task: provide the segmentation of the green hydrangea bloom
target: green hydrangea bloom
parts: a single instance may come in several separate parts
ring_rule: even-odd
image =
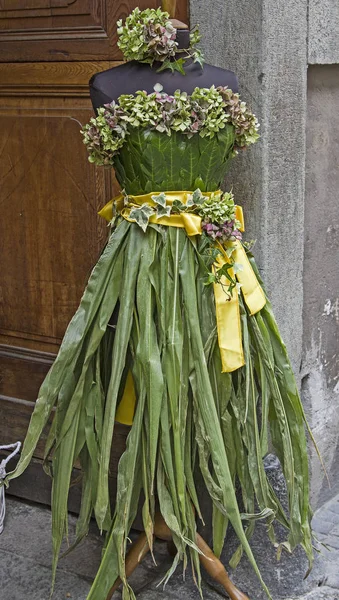
[[[175,41],[176,30],[169,20],[169,14],[161,9],[147,9],[141,12],[139,8],[135,8],[127,18],[123,26],[122,20],[117,21],[118,46],[127,60],[136,60],[143,61],[149,54],[150,62],[163,59],[169,56],[174,56],[177,45]]]
[[[156,91],[150,94],[144,91],[138,91],[133,95],[121,95],[117,101],[99,108],[97,117],[90,119],[90,123],[83,127],[82,133],[89,152],[89,161],[99,165],[114,165],[114,156],[122,146],[131,128],[147,128],[171,135],[172,131],[182,133],[190,137],[198,133],[201,137],[212,137],[230,124],[234,126],[235,136],[235,154],[238,147],[242,148],[255,142],[258,138],[258,122],[254,114],[250,111],[245,102],[240,100],[239,94],[235,94],[227,88],[213,86],[209,88],[195,88],[191,95],[177,90],[173,96],[161,91]]]
[[[235,220],[235,210],[234,197],[232,192],[225,192],[221,195],[217,192],[208,197],[205,197],[204,201],[198,208],[198,213],[202,218],[205,223],[222,223],[226,221],[231,221]]]

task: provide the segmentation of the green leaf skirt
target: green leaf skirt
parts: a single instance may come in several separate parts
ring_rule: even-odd
[[[274,520],[286,527],[286,548],[291,550],[301,543],[312,564],[307,451],[304,427],[305,417],[290,364],[269,303],[256,316],[249,315],[240,295],[241,323],[246,365],[232,373],[222,373],[216,326],[213,288],[204,284],[204,263],[199,251],[199,236],[190,239],[183,229],[150,225],[144,234],[136,224],[122,220],[112,234],[92,273],[78,309],[68,327],[57,357],[40,389],[18,466],[8,479],[19,476],[28,465],[37,443],[54,407],[55,414],[46,445],[46,467],[51,463],[52,491],[53,578],[63,537],[67,534],[67,503],[73,465],[80,459],[83,473],[82,500],[77,529],[77,542],[86,535],[93,512],[100,529],[107,532],[101,563],[87,600],[104,600],[118,576],[123,580],[124,598],[135,598],[125,576],[125,555],[129,532],[135,518],[140,496],[144,498],[142,516],[145,530],[151,541],[156,504],[172,533],[177,552],[168,578],[179,562],[190,556],[198,587],[200,583],[199,553],[196,544],[196,521],[201,515],[196,487],[196,473],[200,471],[213,506],[213,551],[220,556],[228,523],[232,525],[239,539],[239,547],[232,560],[233,567],[245,551],[269,597],[249,545],[256,518],[266,518],[269,538],[274,542]],[[114,436],[115,415],[130,368],[133,375],[137,398],[136,410],[125,451],[119,461],[116,498],[109,498],[109,465]],[[285,476],[288,494],[288,514],[284,510],[267,478],[263,462],[269,443],[280,462]],[[235,489],[240,488],[242,514],[239,509]],[[108,326],[113,312],[116,317],[115,330]],[[249,255],[253,269],[260,280],[253,258]]]

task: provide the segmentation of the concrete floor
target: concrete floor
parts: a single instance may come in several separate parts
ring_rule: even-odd
[[[0,600],[48,600],[50,596],[51,569],[50,510],[40,505],[29,505],[8,496],[5,528],[0,537]],[[323,507],[315,514],[313,525],[318,539],[326,545],[317,561],[316,567],[305,588],[311,590],[309,593],[289,596],[287,600],[339,600],[339,496]],[[94,525],[89,534],[82,544],[69,555],[60,560],[53,600],[85,600],[100,560],[102,540]],[[156,542],[156,568],[149,557],[140,565],[137,572],[131,579],[131,584],[136,593],[138,600],[167,600],[179,598],[183,600],[198,600],[199,595],[189,575],[184,583],[180,572],[176,573],[165,589],[157,586],[169,567],[170,561],[165,543]],[[250,578],[244,584],[244,568],[241,574],[242,587],[253,600],[259,600],[262,596],[251,584]],[[211,589],[204,579],[203,587],[205,600],[219,600],[225,596]],[[70,538],[74,530],[75,518],[70,515]],[[287,597],[280,594],[273,598],[279,600]],[[118,598],[122,596],[118,591],[113,598]],[[293,576],[293,571],[288,567],[287,571]],[[272,582],[267,582],[272,589]]]

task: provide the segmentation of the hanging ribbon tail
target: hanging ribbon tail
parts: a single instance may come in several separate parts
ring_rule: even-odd
[[[258,281],[246,254],[246,252],[242,244],[237,240],[234,244],[235,248],[232,255],[233,259],[236,264],[241,266],[241,270],[236,271],[236,278],[241,286],[241,290],[246,304],[251,315],[254,315],[262,309],[266,303],[266,297],[263,290]]]
[[[118,422],[122,424],[131,426],[133,422],[136,404],[136,395],[133,377],[131,371],[129,371],[126,380],[126,382],[122,398],[117,408],[115,419]]]
[[[221,277],[221,283],[213,283],[214,291],[216,315],[218,338],[218,343],[220,351],[222,366],[222,372],[232,372],[245,364],[242,342],[240,312],[238,294],[235,289],[230,297],[225,293],[224,286],[228,288],[228,282],[226,277]],[[218,269],[227,261],[219,257],[218,262]],[[229,274],[234,277],[233,269],[229,269]]]
[[[214,289],[218,338],[222,364],[222,372],[231,372],[239,368],[245,364],[242,340],[242,336],[238,292],[234,289],[231,297],[229,299],[222,287],[228,285],[227,280],[224,276],[220,283],[214,284]],[[237,280],[241,287],[241,292],[251,315],[254,315],[262,309],[266,302],[266,298],[247,257],[245,250],[240,241],[227,242],[227,247],[233,247],[232,258],[237,267],[236,274],[231,268],[229,271],[230,275]],[[218,257],[218,269],[227,262],[227,255]],[[240,219],[243,227],[243,218]]]

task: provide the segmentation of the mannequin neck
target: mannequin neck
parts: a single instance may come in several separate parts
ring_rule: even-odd
[[[189,48],[190,44],[190,32],[188,28],[186,29],[177,29],[177,35],[176,40],[178,44],[178,49],[182,49]]]

